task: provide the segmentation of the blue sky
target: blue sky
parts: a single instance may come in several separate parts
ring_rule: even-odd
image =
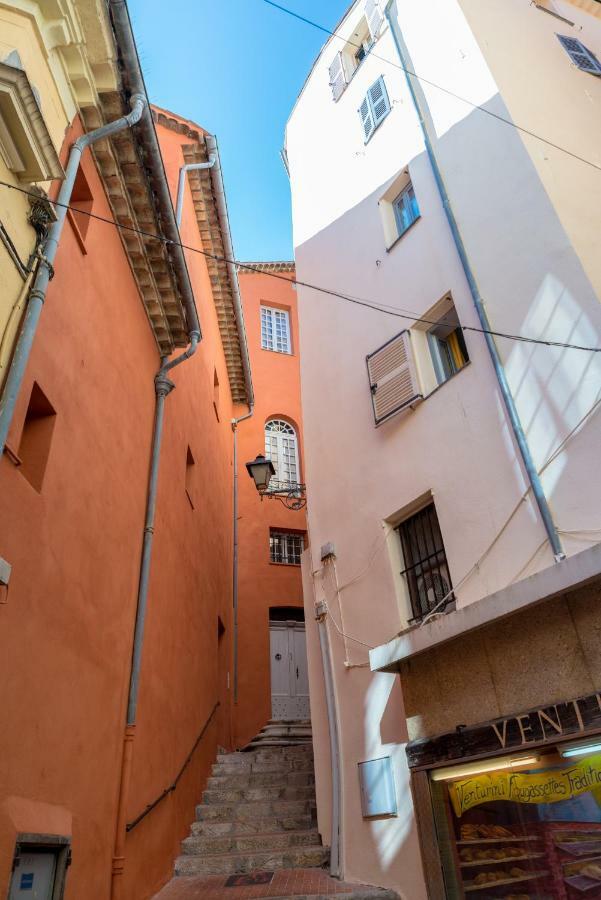
[[[269,6],[262,0],[129,0],[130,13],[151,101],[197,122],[218,137],[226,187],[235,251],[240,260],[292,259],[289,183],[280,156],[286,120],[311,65],[327,35]],[[335,25],[349,3],[345,0],[284,0],[283,5],[330,28]]]

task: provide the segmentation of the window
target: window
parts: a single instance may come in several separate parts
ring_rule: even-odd
[[[213,392],[213,404],[216,417],[219,422],[219,381],[216,369],[214,369]]]
[[[288,311],[269,307],[261,306],[261,343],[262,349],[271,350],[276,352],[290,354],[291,350],[289,315]]]
[[[590,51],[577,39],[561,35],[557,35],[558,39],[575,65],[580,69],[592,74],[601,75],[601,64],[591,51]]]
[[[82,252],[86,254],[85,242],[91,219],[90,214],[93,207],[93,196],[89,184],[80,165],[76,178],[70,202],[71,209],[68,210],[68,217],[72,225]]]
[[[401,574],[406,580],[412,612],[411,622],[420,620],[436,608],[441,612],[454,602],[452,587],[444,546],[435,508],[433,502],[403,522],[397,527],[405,566]]]
[[[278,419],[268,420],[265,426],[265,456],[272,461],[275,469],[275,474],[271,479],[269,485],[269,491],[289,491],[299,484],[299,468],[297,439],[295,430],[288,422]]]
[[[403,409],[416,404],[423,398],[414,363],[410,332],[406,329],[366,358],[375,423],[378,426]]]
[[[390,105],[383,77],[382,75],[369,89],[358,111],[360,116],[364,133],[365,143],[369,141],[377,128],[386,117],[390,110]]]
[[[410,182],[407,187],[403,189],[393,202],[393,208],[398,236],[401,236],[420,216],[420,212],[413,186]]]
[[[455,308],[451,307],[450,311],[445,314],[437,325],[428,331],[427,335],[433,364],[438,384],[442,384],[466,365],[469,359],[464,339]]]
[[[41,492],[46,468],[50,452],[52,437],[56,419],[56,412],[36,382],[32,388],[18,451],[21,472],[37,492]]]
[[[329,82],[333,98],[336,102],[343,93],[358,67],[368,54],[378,37],[383,21],[383,17],[378,0],[367,0],[365,7],[365,13],[358,23],[356,28],[348,41],[341,51],[337,53],[329,68]]]
[[[301,561],[301,555],[304,549],[304,538],[302,533],[286,532],[276,531],[270,528],[270,562],[275,563],[294,565],[300,565]]]
[[[185,483],[185,491],[190,505],[194,510],[195,506],[194,499],[195,461],[193,455],[189,446],[187,448],[186,460]]]

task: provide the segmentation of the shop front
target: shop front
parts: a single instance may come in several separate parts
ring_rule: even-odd
[[[595,694],[470,727],[461,727],[435,738],[412,741],[407,748],[430,897],[458,900],[472,896],[476,900],[601,900],[601,695]]]

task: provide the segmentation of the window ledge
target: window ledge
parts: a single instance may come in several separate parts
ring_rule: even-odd
[[[282,567],[291,567],[295,568],[300,569],[301,565],[300,563],[275,562],[270,560],[269,565],[273,566]]]
[[[287,356],[291,357],[295,355],[292,351],[280,351],[265,347],[261,346],[261,350],[267,352],[275,354],[278,356],[282,356],[286,357]]]
[[[387,253],[391,252],[394,247],[404,238],[421,219],[421,213],[413,221],[402,233],[398,235],[392,243],[386,249]]]

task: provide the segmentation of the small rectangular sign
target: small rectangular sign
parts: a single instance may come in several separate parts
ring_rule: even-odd
[[[34,873],[22,873],[21,876],[19,888],[23,891],[28,891],[33,889],[34,877]]]

